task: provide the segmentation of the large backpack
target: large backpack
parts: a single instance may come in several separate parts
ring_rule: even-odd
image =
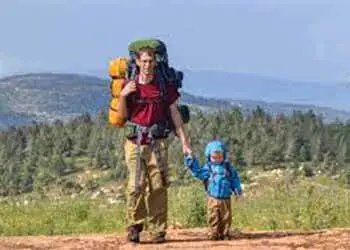
[[[166,84],[172,84],[178,89],[182,88],[183,73],[174,69],[175,68],[169,66],[169,63],[167,49],[165,43],[157,39],[146,39],[142,40],[136,40],[128,45],[129,58],[121,57],[116,58],[110,61],[109,68],[109,74],[111,78],[110,88],[111,98],[109,110],[109,123],[118,127],[124,127],[127,121],[121,118],[117,109],[118,103],[119,102],[118,98],[126,80],[134,80],[136,75],[138,74],[138,68],[136,64],[136,54],[139,49],[143,47],[152,47],[155,51],[155,57],[157,64],[155,71],[155,78],[157,83],[160,84],[161,94],[161,98],[165,98],[166,94]],[[184,123],[188,122],[190,118],[189,110],[187,105],[178,105]],[[169,129],[173,129],[173,125],[171,121],[168,125]]]

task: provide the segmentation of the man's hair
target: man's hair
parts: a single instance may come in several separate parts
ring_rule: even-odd
[[[136,57],[139,59],[141,55],[141,54],[145,53],[153,57],[155,57],[155,50],[153,48],[146,46],[147,47],[143,47],[139,49],[136,53]]]

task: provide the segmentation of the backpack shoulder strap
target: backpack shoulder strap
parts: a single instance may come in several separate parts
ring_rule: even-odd
[[[165,74],[165,70],[164,67],[165,67],[163,63],[159,63],[161,64],[156,68],[159,70],[156,70],[156,80],[158,85],[159,83],[160,89],[160,93],[162,102],[163,101],[165,101],[167,97],[167,78]]]
[[[230,162],[226,161],[224,162],[225,174],[229,176],[229,177],[233,177],[233,174],[231,168]]]
[[[210,162],[207,163],[209,174],[209,179],[211,177],[212,171],[212,167]],[[204,181],[203,182],[204,186],[206,191],[208,191],[208,179]]]
[[[212,174],[213,170],[212,172],[212,166],[211,162],[208,162],[207,164],[208,166],[209,174]]]

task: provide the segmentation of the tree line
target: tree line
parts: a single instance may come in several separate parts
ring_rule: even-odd
[[[257,167],[276,168],[288,166],[297,168],[302,164],[307,164],[311,170],[319,169],[328,174],[335,174],[346,170],[349,174],[350,152],[350,122],[340,122],[326,123],[311,110],[307,112],[296,111],[290,116],[282,115],[272,116],[259,107],[244,116],[242,110],[236,108],[209,113],[198,110],[192,113],[191,121],[186,126],[186,131],[189,136],[194,152],[204,161],[203,150],[207,142],[216,137],[222,139],[228,147],[232,161],[236,164],[242,165],[246,169]],[[67,122],[58,120],[51,124],[35,123],[26,126],[14,127],[0,133],[0,195],[11,195],[32,191],[59,180],[66,176],[83,168],[111,169],[115,172],[114,179],[120,180],[126,177],[126,169],[124,165],[124,137],[128,130],[111,127],[107,122],[107,113],[101,109],[96,118],[92,118],[89,114],[84,114]],[[180,184],[186,181],[186,171],[183,166],[183,158],[178,138],[171,137],[170,141],[169,164],[173,169],[172,173]]]

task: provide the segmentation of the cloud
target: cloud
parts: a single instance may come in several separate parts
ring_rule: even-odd
[[[10,75],[23,73],[27,73],[35,71],[40,71],[42,68],[40,63],[32,61],[27,61],[14,57],[6,55],[5,54],[0,52],[0,77],[5,77]]]
[[[314,55],[317,59],[329,61],[336,61],[340,59],[347,59],[350,55],[350,35],[345,24],[349,22],[349,18],[341,15],[337,15],[335,14],[309,25],[309,37],[314,47]]]
[[[343,10],[339,9],[339,7],[331,10],[321,18],[312,20],[314,21],[309,24],[307,29],[311,56],[319,67],[319,71],[324,72],[329,72],[332,74],[332,78],[337,81],[343,81],[349,78],[348,76],[350,71],[350,63],[349,59],[350,55],[350,33],[349,33],[346,25],[349,21],[349,15]]]
[[[0,60],[0,76],[2,76],[4,74],[5,70],[4,64],[2,60]]]
[[[8,57],[1,54],[0,55],[0,77],[6,76],[6,75],[10,74],[13,69],[14,71],[14,65],[15,67],[14,60]]]

